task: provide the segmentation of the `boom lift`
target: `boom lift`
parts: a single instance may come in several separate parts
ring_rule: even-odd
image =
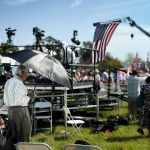
[[[136,22],[129,17],[127,17],[127,18],[129,22],[130,26],[134,27],[134,26],[146,35],[150,38],[150,33],[146,32],[146,31],[136,24]]]

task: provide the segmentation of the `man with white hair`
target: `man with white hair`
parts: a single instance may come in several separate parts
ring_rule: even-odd
[[[5,105],[8,109],[8,118],[12,127],[12,130],[13,134],[2,148],[2,150],[13,150],[14,148],[14,144],[18,143],[19,142],[29,142],[29,138],[31,133],[32,125],[31,126],[31,121],[29,113],[28,104],[31,99],[34,99],[35,95],[34,92],[30,92],[28,97],[26,88],[23,83],[25,80],[29,72],[29,68],[25,67],[27,66],[19,65],[16,70],[15,75],[17,75],[7,81],[5,85],[4,92],[4,101]]]

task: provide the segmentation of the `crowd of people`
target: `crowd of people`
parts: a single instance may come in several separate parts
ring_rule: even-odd
[[[147,137],[150,137],[150,76],[149,69],[145,67],[145,69],[140,70],[136,70],[136,68],[132,69],[129,67],[126,72],[126,73],[118,70],[117,73],[109,72],[109,70],[107,69],[101,74],[99,74],[98,81],[100,83],[106,85],[109,83],[111,84],[114,83],[118,84],[118,88],[120,84],[125,84],[127,85],[128,101],[128,110],[129,120],[136,120],[137,116],[137,111],[140,109],[136,106],[135,102],[140,94],[141,89],[142,90],[144,94],[143,106],[142,107],[140,111],[140,116],[138,125],[139,127],[136,131],[143,135],[144,135],[143,128],[146,128],[148,131]],[[88,74],[86,73],[82,74],[82,70],[80,70],[79,77],[81,80],[85,81],[85,79],[88,80],[90,79],[93,80],[92,74],[94,73],[90,72],[89,76],[86,77],[84,76]],[[100,71],[96,71],[95,74],[98,74],[99,72]],[[83,80],[82,78],[83,76]]]

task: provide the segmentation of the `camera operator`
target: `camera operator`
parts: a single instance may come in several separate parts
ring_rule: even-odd
[[[75,63],[75,57],[76,59],[75,55],[74,51],[73,51],[69,48],[67,43],[63,41],[62,40],[61,45],[64,49],[64,52],[62,48],[61,50],[61,54],[63,58],[64,57],[65,58],[65,62],[63,63],[67,63],[70,64],[71,62]],[[62,58],[61,62],[61,64],[63,60]],[[67,54],[67,59],[66,56],[66,52]],[[64,55],[65,52],[65,57]],[[72,59],[73,57],[73,61]],[[67,48],[67,49],[66,50],[66,48]]]

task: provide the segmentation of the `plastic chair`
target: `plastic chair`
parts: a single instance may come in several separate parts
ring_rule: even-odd
[[[70,135],[69,139],[76,133],[80,135],[84,141],[84,138],[80,131],[80,127],[81,127],[83,123],[86,123],[82,120],[74,120],[72,116],[71,115],[70,111],[67,107],[63,106],[63,108],[66,114],[68,119],[67,124],[71,124],[75,131]],[[80,126],[79,127],[77,126],[79,123]]]
[[[20,142],[15,145],[16,150],[51,150],[51,148],[49,147],[50,146],[44,143],[32,143]]]
[[[99,147],[90,145],[86,145],[74,144],[68,144],[64,146],[63,150],[101,150]]]
[[[37,130],[47,129],[51,129],[51,133],[52,131],[52,106],[50,102],[36,102],[34,106],[34,133],[35,135]],[[40,119],[48,119],[50,123],[50,128],[37,128],[37,121]],[[42,116],[44,115],[39,116],[39,114],[37,117],[37,113],[46,113],[44,112],[49,112],[50,115],[48,115]],[[38,107],[39,110],[37,110]]]

